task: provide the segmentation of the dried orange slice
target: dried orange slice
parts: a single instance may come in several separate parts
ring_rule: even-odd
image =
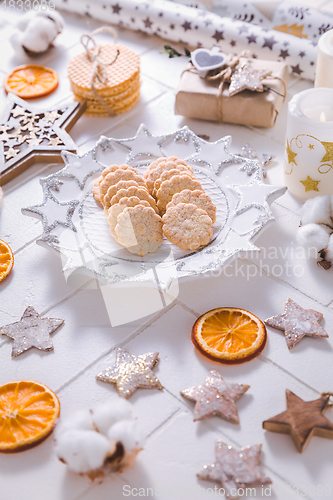
[[[201,353],[213,360],[223,363],[237,364],[247,361],[257,356],[262,351],[265,346],[267,338],[267,334],[265,326],[262,321],[250,312],[237,308],[225,307],[211,310],[199,317],[193,326],[192,331],[192,341]]]
[[[44,96],[54,91],[58,86],[58,75],[53,69],[39,65],[24,65],[15,68],[5,77],[4,86],[7,93],[11,92],[22,98],[35,98]]]
[[[10,273],[12,270],[14,263],[14,256],[12,251],[8,244],[2,240],[0,240],[0,282],[6,278]]]
[[[30,380],[21,380],[11,382],[0,386],[0,452],[17,452],[29,448],[38,444],[50,434],[53,429],[60,412],[60,404],[56,394],[44,385]]]

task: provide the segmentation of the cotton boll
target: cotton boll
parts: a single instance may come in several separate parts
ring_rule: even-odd
[[[132,405],[127,400],[118,398],[100,405],[93,409],[92,414],[93,421],[98,431],[106,435],[110,427],[120,420],[127,420],[132,418]]]
[[[11,43],[16,50],[23,48],[25,51],[33,53],[41,53],[47,51],[55,38],[62,30],[64,26],[64,22],[62,16],[57,12],[48,13],[40,12],[37,13],[31,12],[23,16],[16,25],[16,31],[11,35],[10,40]]]
[[[308,224],[299,228],[297,234],[297,238],[299,243],[309,249],[314,249],[317,253],[328,245],[329,237],[328,229],[322,226],[315,224]],[[317,257],[315,253],[313,257]]]
[[[318,224],[327,224],[333,226],[333,223],[331,217],[331,203],[330,196],[328,195],[326,196],[318,196],[312,199],[306,201],[303,206],[301,212],[301,217],[302,225],[305,225],[313,223]]]
[[[65,420],[58,423],[56,427],[55,434],[56,438],[69,430],[75,429],[78,430],[94,430],[94,426],[92,417],[91,413],[89,409],[84,409],[76,412],[71,415]]]
[[[110,439],[121,442],[124,447],[126,456],[134,451],[142,448],[143,444],[143,439],[137,427],[136,421],[132,420],[124,420],[118,422],[111,426],[107,434]]]
[[[329,239],[329,241],[326,250],[326,254],[325,259],[330,262],[333,263],[333,235],[331,235]]]
[[[110,443],[108,439],[101,434],[94,431],[80,430],[72,430],[64,433],[58,437],[56,444],[56,450],[58,457],[66,463],[70,469],[78,473],[86,473],[102,467],[106,458],[110,451]]]

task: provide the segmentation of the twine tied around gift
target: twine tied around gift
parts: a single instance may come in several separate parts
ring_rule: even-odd
[[[118,35],[116,30],[108,26],[104,26],[95,30],[90,34],[83,34],[80,39],[81,43],[85,49],[87,57],[91,64],[90,86],[94,95],[101,105],[105,108],[109,115],[114,116],[115,112],[111,109],[98,93],[95,87],[95,80],[97,79],[102,85],[106,85],[108,80],[106,69],[108,67],[115,63],[120,53],[119,49],[117,49],[115,57],[111,60],[107,61],[103,60],[100,55],[101,50],[101,46],[97,44],[93,36],[103,32],[108,32],[112,34],[114,39],[114,45],[117,41]]]
[[[223,66],[221,70],[213,70],[209,72],[205,79],[209,81],[219,81],[218,94],[218,122],[223,122],[223,115],[222,102],[224,86],[226,82],[230,82],[232,76],[239,64],[241,58],[249,58],[251,53],[247,50],[245,50],[240,53],[236,55],[229,54],[226,62]],[[283,102],[286,96],[287,90],[284,80],[277,76],[267,76],[266,79],[270,78],[278,80],[282,82],[284,89],[284,94],[281,94],[274,89],[267,86],[263,86],[265,91],[269,90],[283,97]],[[184,70],[182,74],[186,72],[190,72],[198,74],[197,68],[192,67]]]

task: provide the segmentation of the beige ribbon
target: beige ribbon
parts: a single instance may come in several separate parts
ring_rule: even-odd
[[[236,55],[229,54],[228,58],[226,62],[223,66],[223,70],[213,70],[204,78],[209,81],[220,81],[218,89],[218,121],[219,123],[223,122],[223,108],[222,104],[223,98],[223,90],[225,82],[229,82],[235,70],[239,64],[241,58],[245,58],[250,56],[250,51],[244,49],[240,54]],[[280,78],[276,76],[272,76],[269,78],[280,80],[284,87],[284,91],[283,100],[284,102],[286,96],[287,90],[285,82]],[[184,70],[182,74],[188,71],[193,73],[198,74],[197,68],[192,67]]]
[[[93,31],[91,35],[87,34],[83,34],[80,40],[86,51],[87,58],[91,62],[92,68],[91,66],[90,84],[92,91],[99,103],[105,108],[109,115],[115,116],[115,113],[103,100],[96,90],[95,85],[96,78],[102,85],[106,85],[108,80],[106,69],[108,67],[115,63],[120,53],[118,49],[114,58],[109,61],[103,61],[100,56],[101,46],[97,44],[93,36],[103,32],[108,32],[112,34],[114,38],[113,44],[117,42],[118,36],[116,30],[108,26],[104,26]]]

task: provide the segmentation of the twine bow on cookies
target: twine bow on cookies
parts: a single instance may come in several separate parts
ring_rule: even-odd
[[[96,98],[112,117],[115,115],[114,111],[106,104],[96,90],[95,85],[96,78],[102,85],[106,85],[108,80],[106,72],[106,68],[115,63],[120,53],[119,49],[117,49],[115,57],[109,61],[102,60],[100,54],[101,50],[101,46],[97,44],[93,36],[103,32],[108,32],[112,34],[114,38],[114,43],[116,43],[118,38],[117,32],[112,27],[104,26],[93,31],[91,35],[87,34],[83,34],[80,40],[84,48],[85,48],[87,57],[91,64],[90,86]]]

